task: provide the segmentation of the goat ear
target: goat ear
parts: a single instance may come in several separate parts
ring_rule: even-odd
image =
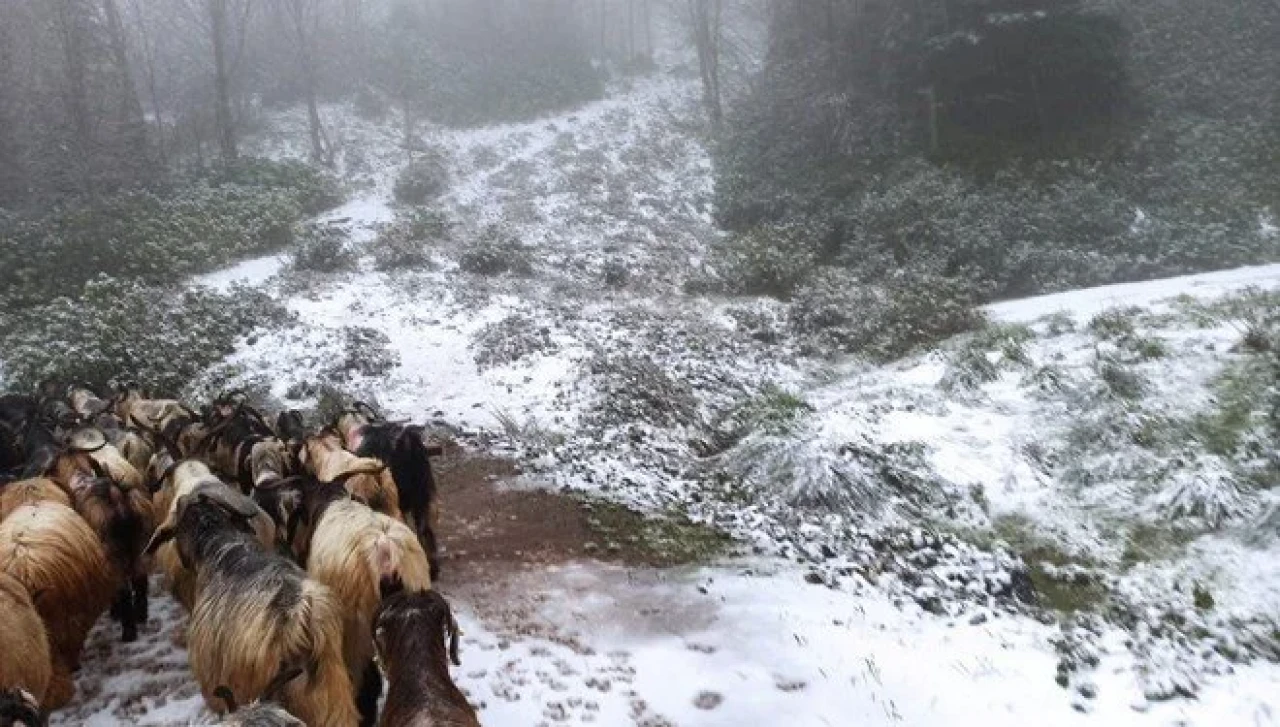
[[[148,555],[154,555],[157,550],[165,543],[173,539],[175,535],[176,529],[172,526],[163,526],[155,531],[144,552]]]
[[[276,675],[263,691],[261,701],[276,701],[282,690],[304,673],[305,669],[301,666],[287,664],[282,662]]]

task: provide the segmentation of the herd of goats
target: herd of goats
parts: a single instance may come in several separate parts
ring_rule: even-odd
[[[154,568],[189,616],[185,631],[175,635],[187,645],[190,666],[208,708],[241,727],[478,726],[476,714],[450,676],[449,663],[458,663],[459,631],[448,604],[431,586],[439,570],[435,532],[438,508],[430,458],[441,452],[424,441],[423,428],[385,420],[367,405],[357,404],[320,428],[308,428],[301,413],[285,410],[271,423],[238,392],[224,395],[198,411],[174,400],[148,399],[134,386],[105,397],[85,386],[42,386],[40,395],[0,396],[0,590],[0,727],[37,727],[75,698],[74,678],[86,638],[104,611],[120,624],[123,642],[134,641],[148,616],[148,580]],[[377,713],[385,679],[388,693],[380,717]]]

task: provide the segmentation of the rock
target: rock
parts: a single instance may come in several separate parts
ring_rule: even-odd
[[[701,710],[707,711],[715,709],[723,703],[724,699],[722,695],[716,692],[704,691],[698,694],[693,703],[695,707]]]
[[[1097,686],[1091,682],[1085,682],[1079,685],[1078,685],[1076,689],[1080,696],[1086,699],[1092,700],[1097,697]]]
[[[969,623],[974,626],[981,625],[987,623],[989,616],[985,612],[976,614],[970,619]]]
[[[811,571],[806,574],[804,578],[807,583],[817,585],[821,585],[825,582],[823,576],[819,573],[815,571]]]

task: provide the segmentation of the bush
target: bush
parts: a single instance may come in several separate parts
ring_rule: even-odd
[[[205,369],[232,353],[237,339],[263,326],[282,325],[288,318],[286,311],[264,294],[245,288],[235,288],[225,296],[202,288],[175,293],[136,282],[100,276],[86,284],[81,300],[64,297],[16,315],[12,329],[2,338],[8,384],[31,391],[40,380],[81,381],[103,389],[116,377],[127,377],[156,395],[176,396]]]
[[[432,210],[414,210],[410,213],[402,215],[391,225],[382,231],[370,246],[376,269],[383,271],[406,269],[430,268],[432,264],[431,245],[452,238],[452,223],[443,212]]]
[[[220,187],[228,185],[270,190],[283,190],[290,194],[305,214],[317,214],[337,206],[343,202],[343,195],[335,178],[315,167],[298,161],[278,161],[256,158],[242,158],[231,164],[219,166],[204,174],[203,179],[212,186]]]
[[[819,233],[813,225],[792,223],[762,226],[735,236],[716,250],[715,259],[721,278],[730,292],[746,295],[763,295],[786,299],[790,298],[811,274],[818,260],[817,243]]]
[[[393,193],[397,202],[408,205],[421,205],[442,195],[449,189],[449,161],[447,156],[439,150],[430,150],[416,159],[400,173],[394,186]]]
[[[298,241],[292,253],[290,265],[294,270],[310,272],[330,273],[353,269],[358,261],[358,256],[348,243],[346,231],[341,227],[329,224],[311,223],[301,227],[298,236]]]
[[[342,329],[344,350],[343,360],[327,371],[328,375],[337,380],[347,380],[356,375],[371,377],[383,377],[400,365],[400,357],[391,347],[391,339],[384,333],[373,328],[354,326],[349,326]]]
[[[509,273],[518,276],[530,276],[533,272],[533,264],[529,252],[512,233],[498,226],[491,226],[482,233],[469,249],[462,253],[459,259],[459,266],[463,271],[485,276],[495,276]]]
[[[0,294],[8,306],[23,307],[41,304],[60,296],[79,297],[82,286],[99,274],[151,284],[172,284],[181,278],[231,263],[238,259],[286,248],[293,240],[293,225],[316,206],[337,201],[326,178],[304,166],[245,161],[240,167],[219,170],[165,192],[137,191],[56,209],[40,217],[0,218]]]
[[[551,337],[550,329],[523,315],[514,314],[502,320],[485,326],[474,336],[471,346],[475,352],[475,359],[478,367],[485,368],[510,364],[534,354],[554,354],[560,347]]]
[[[809,345],[822,353],[858,353],[876,360],[891,360],[981,326],[985,320],[976,307],[984,292],[970,280],[907,271],[875,288],[865,285],[848,272],[837,269],[825,269],[797,293],[790,317],[793,328],[808,339]]]

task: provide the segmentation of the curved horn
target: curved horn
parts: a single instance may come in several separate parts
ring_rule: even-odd
[[[227,488],[218,487],[203,491],[199,494],[201,499],[219,506],[229,513],[248,520],[257,516],[261,511],[259,507],[246,497]]]

